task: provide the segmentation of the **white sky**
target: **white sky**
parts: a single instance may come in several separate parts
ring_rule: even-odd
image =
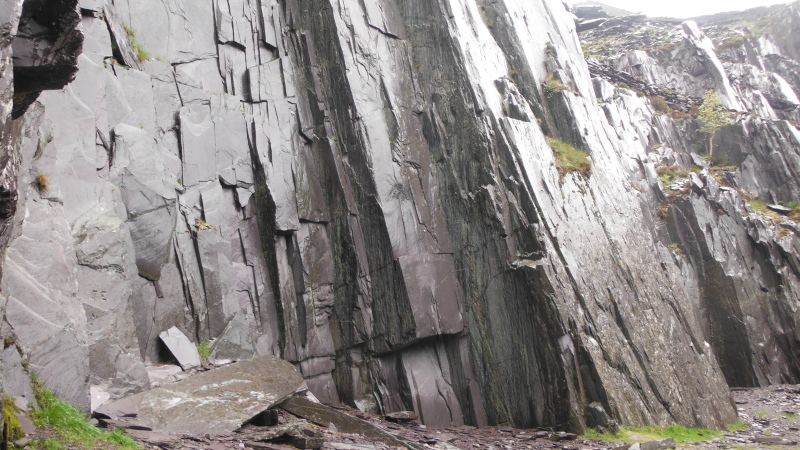
[[[630,11],[635,13],[640,12],[654,17],[661,16],[680,18],[692,17],[729,11],[738,11],[754,7],[789,3],[794,0],[670,0],[666,1],[662,0],[595,0],[605,4]],[[568,3],[581,3],[583,0],[569,0]]]

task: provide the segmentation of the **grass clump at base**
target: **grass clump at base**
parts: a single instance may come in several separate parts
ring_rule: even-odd
[[[667,426],[652,426],[636,428],[632,427],[623,427],[616,433],[609,432],[603,433],[599,433],[594,430],[589,430],[584,436],[588,439],[600,440],[604,442],[644,442],[669,438],[673,438],[677,442],[702,442],[720,436],[722,432],[701,428],[691,428],[675,425]]]
[[[209,341],[205,340],[197,344],[197,349],[200,356],[202,362],[204,363],[208,361],[210,357],[212,349]]]
[[[737,423],[729,425],[725,428],[730,432],[743,431],[748,429],[748,425],[744,424],[740,419]]]
[[[66,445],[87,448],[96,448],[100,447],[130,449],[137,449],[142,448],[121,430],[106,431],[100,429],[89,423],[87,417],[70,404],[59,399],[34,376],[32,382],[34,392],[39,408],[33,412],[32,417],[37,428],[44,428],[53,432],[57,436],[36,444],[47,450],[52,450],[66,448]]]
[[[556,164],[559,174],[564,175],[573,172],[578,172],[587,175],[591,173],[592,169],[592,165],[588,158],[588,153],[578,149],[571,145],[557,139],[549,139],[548,141],[556,157]]]

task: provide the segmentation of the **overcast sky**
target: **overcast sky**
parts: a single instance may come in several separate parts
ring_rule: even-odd
[[[634,12],[641,12],[650,16],[665,16],[679,18],[693,17],[727,11],[737,11],[759,6],[789,3],[793,0],[670,0],[666,1],[640,0],[595,0],[609,5]],[[571,0],[570,3],[581,3],[583,0]]]

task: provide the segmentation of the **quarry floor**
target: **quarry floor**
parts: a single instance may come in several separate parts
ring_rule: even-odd
[[[800,449],[800,385],[777,385],[765,388],[747,389],[736,389],[731,393],[743,423],[729,431],[724,431],[718,436],[704,442],[678,442],[676,449]],[[563,450],[584,449],[625,449],[631,446],[632,442],[603,442],[565,434],[556,435],[546,430],[524,430],[507,427],[459,427],[439,429],[431,429],[412,421],[404,424],[387,422],[358,411],[345,409],[348,413],[381,426],[423,448],[447,450],[464,450],[559,449]],[[246,429],[241,433],[235,433],[227,436],[186,438],[162,446],[151,443],[142,443],[146,449],[250,449],[283,450],[298,448],[278,442],[254,442],[247,437],[253,429]],[[381,450],[394,448],[359,435],[347,434],[307,424],[321,434],[325,442],[322,449],[357,450]],[[281,423],[302,420],[281,411]],[[638,445],[641,450],[664,448],[653,442]]]

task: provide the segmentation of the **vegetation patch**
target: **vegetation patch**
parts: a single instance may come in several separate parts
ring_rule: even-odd
[[[48,450],[75,448],[140,449],[139,445],[119,429],[108,431],[100,429],[90,424],[87,417],[70,404],[59,399],[34,376],[31,381],[39,408],[33,412],[32,417],[37,429],[43,429],[53,437],[40,441],[36,440],[31,443],[32,448],[42,448]]]
[[[209,341],[205,340],[197,344],[197,349],[200,356],[202,362],[204,363],[208,361],[210,357],[212,349]]]
[[[709,134],[709,141],[708,154],[713,157],[713,140],[717,130],[722,127],[732,123],[730,116],[721,103],[721,99],[715,91],[711,90],[707,90],[702,103],[699,109],[699,119],[704,123],[700,131]]]
[[[570,91],[571,87],[554,78],[552,74],[549,74],[544,81],[543,87],[545,94],[551,94],[556,92],[565,91]]]
[[[659,96],[654,96],[649,98],[657,115],[662,114],[670,114],[672,111],[672,109],[664,98]]]
[[[6,442],[14,442],[24,437],[25,433],[22,429],[19,421],[16,416],[16,411],[13,397],[3,396],[4,420]]]
[[[688,178],[690,173],[698,173],[702,170],[698,167],[694,167],[687,169],[683,169],[676,165],[670,166],[664,166],[657,168],[657,173],[660,180],[666,185],[670,184],[676,179],[684,178]]]
[[[136,40],[135,35],[135,31],[128,26],[124,24],[122,24],[127,34],[132,48],[136,54],[137,59],[141,62],[147,61],[150,57],[148,52],[144,50],[143,46]]]
[[[214,225],[209,224],[204,220],[200,218],[196,218],[195,220],[195,224],[198,230],[199,231],[212,230],[217,231],[217,227]]]
[[[49,190],[50,184],[49,176],[41,173],[36,175],[34,183],[37,189],[40,193],[44,193]]]
[[[703,428],[691,428],[675,425],[667,426],[654,426],[637,428],[629,427],[623,427],[616,433],[598,433],[592,429],[584,436],[589,439],[597,439],[606,442],[643,442],[671,438],[675,439],[676,442],[700,442],[709,440],[721,435],[721,432],[710,430]]]
[[[745,35],[738,35],[732,36],[719,43],[716,47],[719,51],[741,47],[746,42],[747,38],[751,36],[749,32]]]
[[[578,172],[586,176],[590,174],[592,170],[592,166],[588,157],[588,153],[578,149],[571,145],[557,139],[547,139],[556,157],[556,164],[559,174],[562,176],[572,172]]]
[[[730,432],[743,431],[748,429],[748,426],[740,420],[737,423],[729,425],[725,428]]]

